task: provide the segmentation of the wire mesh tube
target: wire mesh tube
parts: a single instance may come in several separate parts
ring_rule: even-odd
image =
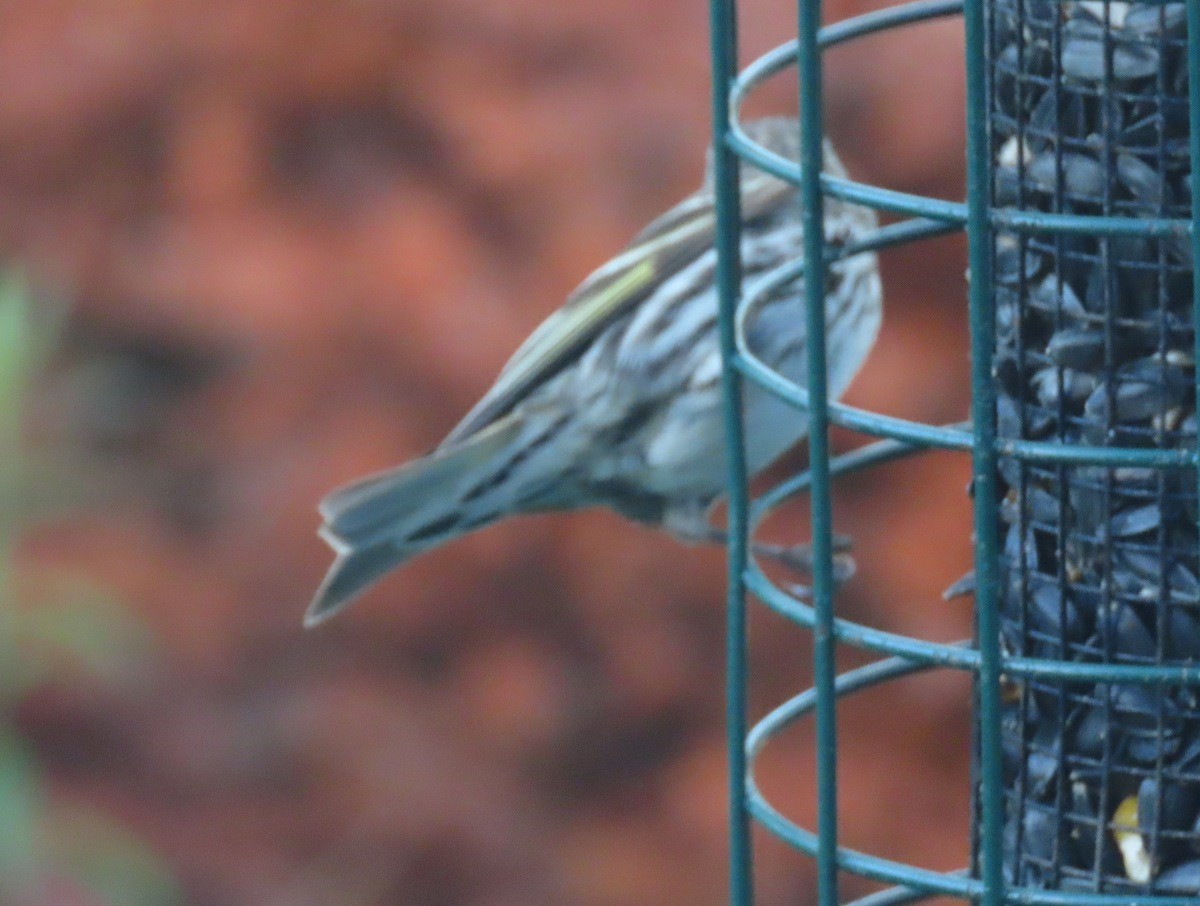
[[[993,205],[1045,212],[1140,218],[1188,218],[1191,206],[1188,124],[1186,19],[1184,4],[991,0],[988,6],[991,73],[989,107]],[[999,436],[1113,447],[1194,449],[1196,443],[1194,330],[1191,243],[1186,234],[1105,236],[1000,230],[993,241],[996,354],[993,365]],[[1028,679],[1006,683],[1003,725],[1005,805],[1004,870],[1008,884],[1080,891],[1200,894],[1200,704],[1194,687]],[[1001,637],[1006,653],[1077,662],[1155,664],[1188,663],[1200,656],[1200,582],[1197,578],[1197,502],[1195,469],[1042,464],[1001,458]]]

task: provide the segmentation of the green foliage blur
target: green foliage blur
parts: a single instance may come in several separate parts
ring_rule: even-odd
[[[11,271],[0,275],[0,903],[49,904],[66,901],[124,906],[166,906],[183,902],[177,886],[163,862],[113,819],[74,803],[54,798],[33,749],[14,720],[18,706],[39,686],[84,675],[101,679],[125,669],[131,659],[147,657],[148,641],[119,604],[86,578],[48,573],[14,578],[14,553],[24,534],[45,514],[36,485],[54,482],[45,465],[53,460],[28,447],[23,428],[36,380],[54,350],[56,331],[51,318],[38,319],[21,276]],[[36,594],[37,606],[29,606],[19,598],[26,589]]]

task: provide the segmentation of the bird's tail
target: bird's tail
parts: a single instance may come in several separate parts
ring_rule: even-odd
[[[489,496],[478,492],[487,489],[488,465],[502,460],[501,452],[515,440],[521,425],[512,417],[502,419],[470,437],[403,466],[373,475],[333,492],[319,505],[324,524],[319,533],[336,551],[336,559],[319,588],[305,617],[305,626],[314,626],[343,609],[375,582],[413,556],[496,520],[503,512],[495,507],[473,506],[471,498]]]

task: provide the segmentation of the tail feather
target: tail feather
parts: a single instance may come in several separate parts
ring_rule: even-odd
[[[390,571],[399,566],[416,551],[385,543],[353,549],[348,548],[340,552],[317,591],[304,619],[304,626],[310,628],[328,619],[346,607],[363,592]]]
[[[401,466],[372,475],[332,492],[318,506],[329,532],[351,541],[381,528],[400,530],[394,524],[396,520],[419,521],[426,512],[445,508],[447,496],[453,496],[457,486],[514,440],[521,426],[516,418],[509,417],[492,424],[480,432],[448,448],[440,448],[427,456]]]
[[[516,437],[521,425],[511,416],[458,443],[400,467],[379,473],[334,492],[319,505],[325,524],[318,533],[338,554],[306,613],[305,626],[313,626],[340,611],[383,576],[413,556],[496,519],[500,513],[462,512],[463,497],[488,475],[487,464],[503,459],[500,454]]]

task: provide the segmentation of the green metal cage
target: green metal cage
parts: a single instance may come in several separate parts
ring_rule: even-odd
[[[1030,464],[1192,470],[1199,464],[1196,448],[1063,443],[1001,436],[997,429],[993,360],[996,340],[993,264],[995,238],[1000,231],[1022,235],[1171,238],[1189,246],[1193,266],[1200,255],[1200,93],[1193,88],[1187,100],[1192,186],[1190,219],[1033,211],[993,203],[994,156],[988,129],[989,84],[995,63],[988,42],[988,3],[983,0],[919,0],[822,27],[820,0],[798,0],[799,37],[738,71],[735,0],[711,0],[714,143],[719,225],[720,316],[730,474],[728,573],[728,736],[730,771],[731,902],[753,902],[751,823],[755,822],[816,861],[820,904],[837,904],[839,870],[896,886],[862,901],[877,906],[942,895],[998,906],[1002,903],[1114,906],[1134,902],[1170,906],[1196,903],[1195,896],[1085,892],[1024,885],[1004,872],[1005,795],[1002,765],[1002,684],[1014,680],[1200,687],[1200,668],[1186,663],[1101,663],[1006,653],[1001,643],[1000,518],[996,486],[1000,457]],[[931,426],[830,402],[827,393],[823,285],[830,252],[823,247],[822,214],[826,195],[906,217],[837,254],[846,256],[965,229],[968,240],[972,412],[968,425]],[[974,677],[976,745],[975,860],[971,870],[946,875],[841,847],[837,827],[837,702],[841,696],[930,667],[966,671]],[[902,636],[835,617],[830,482],[837,476],[926,449],[969,450],[973,463],[976,599],[975,645],[944,645]],[[943,17],[962,17],[965,34],[967,94],[967,197],[964,203],[921,197],[822,174],[822,53],[826,48],[874,33]],[[806,216],[805,263],[786,267],[753,290],[763,294],[803,274],[807,288],[808,374],[804,388],[767,369],[738,339],[737,315],[751,299],[743,296],[739,265],[739,158],[799,186]],[[751,729],[747,721],[746,610],[751,597],[813,633],[815,687],[777,707]],[[754,500],[748,490],[740,402],[745,383],[752,382],[809,414],[810,470]],[[800,827],[769,803],[754,782],[754,759],[776,733],[811,713],[816,723],[818,809],[815,830]],[[811,603],[774,585],[748,553],[748,541],[760,519],[781,501],[802,492],[811,498],[814,572]],[[802,149],[799,164],[778,158],[749,140],[738,122],[742,103],[757,84],[794,65],[799,79]],[[1191,87],[1200,82],[1200,3],[1188,0],[1186,71]],[[883,440],[831,459],[827,432],[834,424]],[[840,643],[882,656],[867,667],[837,676],[834,654]],[[1200,282],[1191,282],[1193,324],[1200,319]]]

